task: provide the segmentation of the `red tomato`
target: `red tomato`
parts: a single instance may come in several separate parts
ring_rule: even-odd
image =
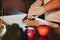
[[[47,36],[49,34],[50,30],[50,26],[46,25],[39,25],[37,28],[37,30],[40,36]]]

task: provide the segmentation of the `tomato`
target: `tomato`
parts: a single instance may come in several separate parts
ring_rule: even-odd
[[[40,36],[47,36],[49,34],[50,30],[50,26],[46,25],[39,25],[37,28],[37,30]]]

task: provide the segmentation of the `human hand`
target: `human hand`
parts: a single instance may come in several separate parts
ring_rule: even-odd
[[[2,26],[2,21],[0,19],[0,29]]]
[[[34,14],[36,18],[37,17],[41,15],[46,12],[44,8],[42,7],[33,7],[35,8],[30,8],[28,14],[28,19],[32,19],[32,17]]]
[[[10,25],[10,24],[5,21],[1,18],[0,19],[0,24],[3,25],[1,24]]]
[[[36,20],[30,20],[26,19],[26,20],[22,22],[24,23],[28,26],[37,26],[41,24]]]
[[[31,6],[30,8],[39,7],[41,6],[42,2],[42,0],[36,0]]]
[[[41,5],[43,2],[43,0],[36,0],[31,6],[28,12],[28,19],[32,19],[32,15],[35,15],[37,18],[42,11],[43,12],[45,12],[40,10],[43,10],[41,6]],[[40,12],[40,11],[41,11],[41,12]]]

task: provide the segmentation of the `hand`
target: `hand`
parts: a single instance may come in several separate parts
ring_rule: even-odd
[[[0,19],[0,29],[2,26],[2,21]]]
[[[41,24],[37,21],[35,20],[30,20],[26,19],[26,20],[22,22],[24,23],[28,26],[37,26]]]
[[[2,24],[9,25],[10,25],[10,24],[6,22],[1,18],[0,17],[0,22],[2,22]]]
[[[40,7],[42,3],[42,0],[36,0],[31,6],[31,8],[38,7]]]
[[[36,0],[31,6],[29,10],[28,17],[29,18],[31,17],[29,17],[31,13],[32,15],[32,10],[34,12],[38,6],[39,7],[40,7],[43,1],[41,0]],[[37,9],[37,11],[38,11],[38,10]]]
[[[33,7],[35,8],[30,8],[28,14],[28,19],[32,19],[32,16],[35,15],[35,17],[38,17],[44,13],[45,13],[45,9],[42,7]]]

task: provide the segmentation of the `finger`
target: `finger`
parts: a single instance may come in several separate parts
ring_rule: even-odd
[[[28,14],[28,19],[30,19],[30,14]]]
[[[28,19],[32,19],[32,14],[28,14]]]
[[[28,12],[27,18],[29,19],[29,15],[30,15]]]
[[[32,15],[31,16],[30,14],[29,19],[32,20]]]
[[[32,7],[36,6],[40,7],[42,3],[42,1],[41,0],[37,0],[30,6]]]
[[[32,16],[32,20],[34,20],[39,17],[34,15]]]
[[[38,18],[40,16],[35,16],[35,18]]]

